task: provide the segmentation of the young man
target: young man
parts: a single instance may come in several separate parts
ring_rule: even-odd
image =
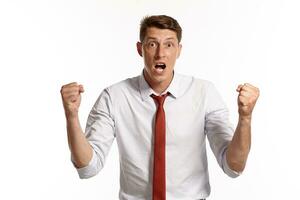
[[[239,120],[235,131],[229,126],[228,111],[212,83],[191,77],[178,74],[174,72],[175,63],[181,52],[181,28],[176,20],[168,16],[161,15],[147,17],[142,20],[140,30],[140,42],[137,42],[137,51],[144,60],[144,67],[142,75],[125,80],[106,88],[101,94],[92,109],[87,122],[85,133],[81,129],[78,117],[78,111],[81,100],[81,93],[84,92],[83,86],[76,83],[71,83],[63,86],[61,92],[67,123],[68,140],[73,162],[81,178],[88,178],[94,176],[102,169],[107,154],[114,139],[116,138],[120,156],[120,187],[119,198],[123,200],[151,199],[156,200],[181,200],[188,199],[194,200],[203,199],[209,196],[210,190],[207,165],[206,148],[206,136],[219,164],[225,173],[231,177],[237,177],[244,169],[250,148],[252,111],[259,95],[259,89],[249,84],[244,84],[237,87],[238,96]]]

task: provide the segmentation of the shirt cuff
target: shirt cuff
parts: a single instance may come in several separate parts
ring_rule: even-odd
[[[73,161],[72,162],[78,173],[78,174],[81,179],[85,179],[95,176],[98,172],[97,168],[98,169],[97,165],[98,161],[95,151],[93,149],[92,157],[88,165],[84,167],[80,168],[76,168]]]
[[[227,162],[226,154],[226,150],[223,157],[223,169],[224,171],[229,177],[234,178],[235,178],[241,175],[242,173],[243,172],[238,172],[231,169],[230,168]]]

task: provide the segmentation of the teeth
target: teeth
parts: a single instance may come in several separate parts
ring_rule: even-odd
[[[163,63],[159,63],[155,65],[155,68],[160,68],[165,69],[166,67],[167,66]]]

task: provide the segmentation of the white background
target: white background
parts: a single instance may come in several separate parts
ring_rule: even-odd
[[[39,200],[68,199],[110,200],[118,199],[119,181],[119,167],[117,146],[115,141],[108,157],[105,167],[96,177],[86,180],[80,180],[70,161],[70,156],[67,143],[64,114],[61,102],[60,89],[62,85],[72,81],[77,81],[85,86],[80,114],[82,126],[84,127],[88,113],[102,89],[121,80],[140,74],[143,67],[143,62],[136,52],[135,44],[138,39],[139,23],[142,17],[148,14],[167,14],[177,19],[183,28],[183,50],[175,68],[178,72],[209,80],[215,84],[222,95],[230,110],[232,123],[236,125],[237,115],[236,95],[235,88],[240,83],[249,82],[259,87],[262,92],[253,115],[253,143],[247,166],[243,175],[236,179],[229,179],[219,168],[213,156],[209,150],[209,167],[212,192],[208,200],[299,199],[300,162],[299,139],[299,72],[296,72],[300,62],[300,18],[298,1],[280,0],[255,0],[249,1],[233,0],[163,1],[129,0],[125,1],[75,0],[0,0],[0,121],[0,199],[26,199]]]

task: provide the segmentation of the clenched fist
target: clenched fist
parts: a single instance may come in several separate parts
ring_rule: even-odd
[[[77,116],[81,100],[81,93],[85,92],[83,86],[78,84],[75,82],[61,86],[61,94],[66,117],[72,117]]]
[[[248,83],[241,85],[240,84],[236,90],[239,94],[238,97],[238,110],[240,117],[251,118],[252,112],[259,96],[259,89],[252,85]]]

